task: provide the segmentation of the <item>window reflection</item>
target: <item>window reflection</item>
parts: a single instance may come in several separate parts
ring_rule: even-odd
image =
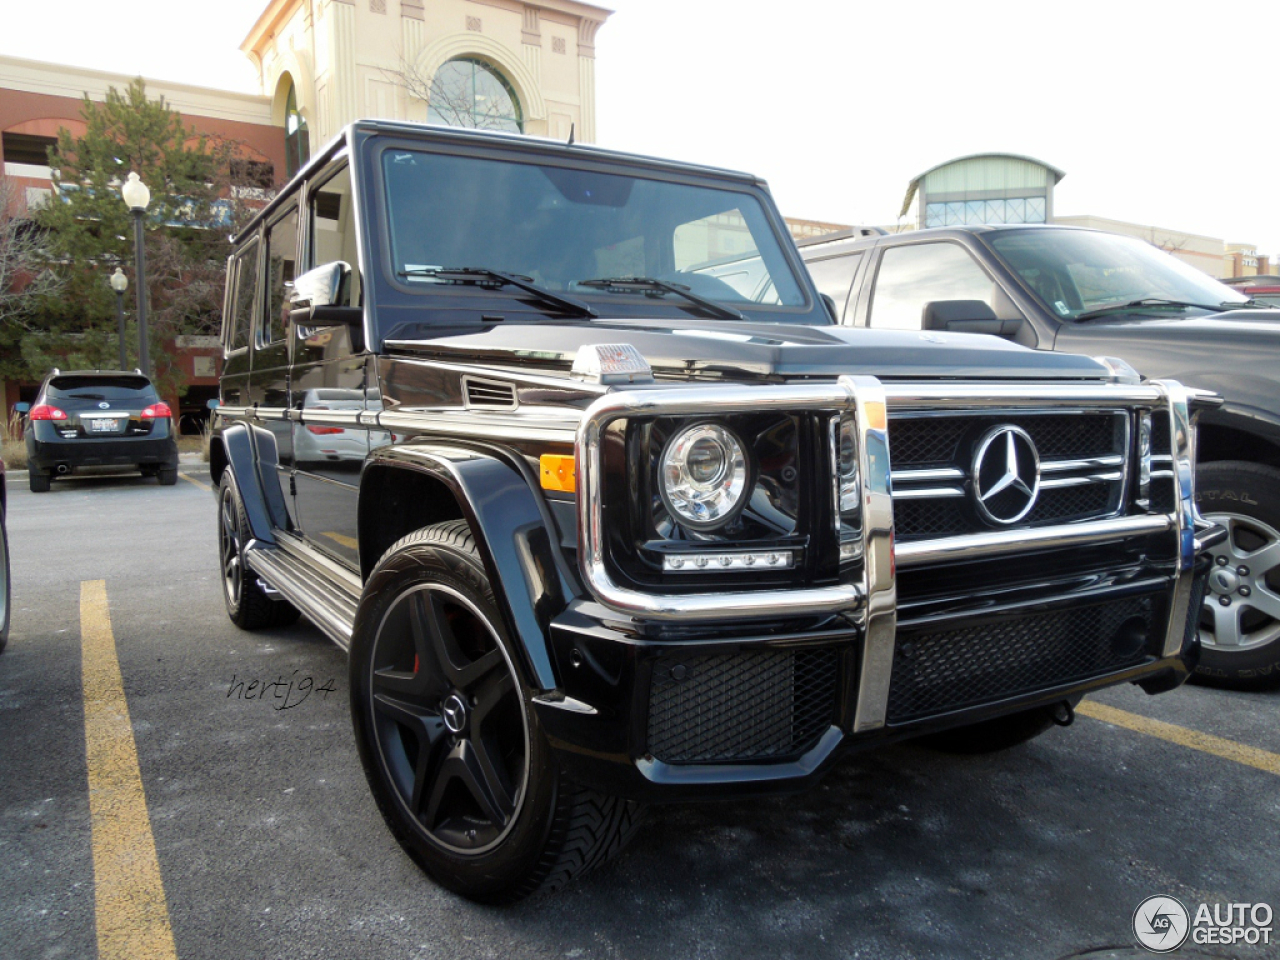
[[[995,289],[993,281],[963,248],[954,243],[929,243],[890,248],[883,255],[874,290],[871,308],[871,325],[880,328],[919,330],[924,308],[929,302],[949,300],[981,300],[993,306]]]
[[[501,75],[483,62],[468,57],[445,62],[432,79],[428,109],[428,122],[452,126],[502,130],[514,133],[524,132],[521,107],[513,89]]]

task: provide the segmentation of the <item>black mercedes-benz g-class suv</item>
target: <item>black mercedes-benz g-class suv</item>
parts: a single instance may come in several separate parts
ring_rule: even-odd
[[[972,750],[1010,745],[1069,718],[1087,691],[1126,682],[1157,693],[1180,685],[1196,658],[1195,630],[1212,530],[1198,523],[1192,504],[1193,418],[1202,399],[1173,382],[1140,383],[1123,365],[1033,351],[989,337],[842,330],[809,279],[762,182],[740,174],[513,136],[361,121],[321,152],[241,234],[229,263],[219,424],[211,451],[226,609],[242,628],[283,625],[302,612],[350,653],[351,706],[358,747],[375,800],[399,843],[437,881],[476,900],[506,901],[556,886],[620,848],[634,827],[640,803],[794,790],[812,784],[844,750],[922,734]],[[327,430],[345,431],[333,457],[300,457]],[[743,275],[725,266],[746,256],[757,264]]]
[[[1224,403],[1204,414],[1198,434],[1197,499],[1204,516],[1230,532],[1213,550],[1215,568],[1199,617],[1202,651],[1195,678],[1217,685],[1250,688],[1280,685],[1280,365],[1280,311],[1226,286],[1141,239],[1068,226],[1010,225],[939,227],[893,235],[865,227],[852,237],[815,238],[800,248],[819,290],[833,297],[845,324],[882,329],[988,332],[1037,349],[1120,357],[1145,377],[1170,379],[1219,394]]]

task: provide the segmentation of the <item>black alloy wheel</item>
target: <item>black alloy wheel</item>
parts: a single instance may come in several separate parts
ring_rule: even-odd
[[[288,625],[298,619],[299,611],[286,601],[268,596],[259,584],[257,578],[244,562],[244,547],[249,539],[249,526],[240,494],[231,470],[226,469],[219,483],[218,516],[218,546],[224,601],[229,617],[237,626],[247,630]]]
[[[440,583],[422,583],[398,595],[379,625],[374,645],[371,690],[376,740],[384,766],[400,799],[418,820],[424,833],[444,849],[461,854],[491,850],[511,828],[527,787],[529,733],[515,678],[497,636],[481,611],[457,590]]]
[[[572,783],[562,775],[538,724],[491,586],[466,522],[454,521],[419,530],[393,545],[369,578],[355,623],[350,662],[353,725],[366,778],[384,819],[404,850],[438,883],[468,898],[487,903],[510,903],[535,893],[553,891],[618,852],[639,824],[639,806]]]

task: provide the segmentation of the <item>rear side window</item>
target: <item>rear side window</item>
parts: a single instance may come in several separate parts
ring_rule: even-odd
[[[856,269],[862,257],[862,252],[849,255],[810,261],[806,265],[820,293],[830,296],[836,305],[838,315],[842,315]]]
[[[232,329],[227,341],[229,350],[234,351],[246,348],[249,343],[252,329],[253,307],[255,301],[258,278],[258,245],[256,240],[244,248],[237,256],[235,262],[235,275],[231,316]]]
[[[158,401],[157,395],[150,381],[143,377],[118,376],[114,377],[63,377],[51,379],[45,391],[45,400],[51,402],[68,411],[94,408],[103,402],[118,404],[125,403],[149,405]]]

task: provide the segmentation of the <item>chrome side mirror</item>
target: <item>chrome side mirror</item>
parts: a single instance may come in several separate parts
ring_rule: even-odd
[[[294,279],[289,301],[296,307],[303,306],[319,307],[336,305],[344,306],[349,293],[350,265],[343,261],[336,261],[313,268]]]

